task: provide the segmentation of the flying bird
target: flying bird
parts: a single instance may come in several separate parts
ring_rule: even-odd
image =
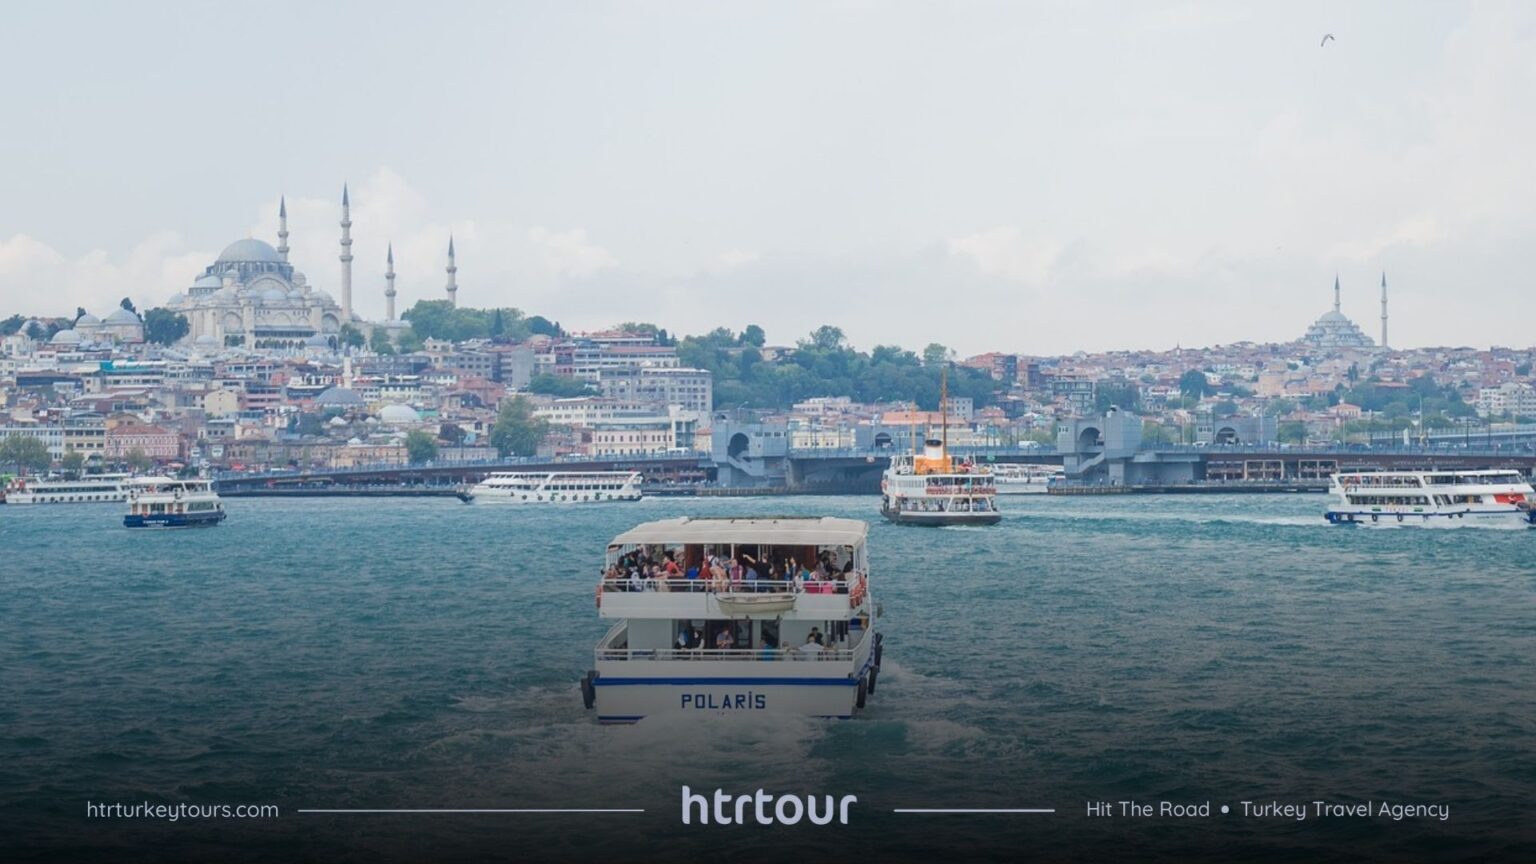
[[[1330,33],[1326,33],[1322,38],[1320,43],[1320,47],[1326,46],[1327,42],[1336,38]]]

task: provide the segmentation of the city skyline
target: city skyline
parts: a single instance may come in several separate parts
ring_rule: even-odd
[[[146,309],[183,290],[226,244],[245,235],[276,243],[278,202],[286,196],[293,261],[314,286],[340,297],[339,195],[351,184],[354,308],[368,320],[384,319],[386,250],[393,244],[399,312],[421,299],[443,299],[446,240],[456,238],[461,306],[514,306],[581,330],[641,319],[684,333],[758,322],[781,344],[831,322],[857,345],[945,343],[965,354],[993,350],[1034,354],[1296,340],[1331,303],[1332,277],[1341,274],[1344,313],[1375,338],[1378,276],[1390,274],[1393,346],[1531,344],[1521,304],[1530,289],[1522,249],[1536,224],[1526,152],[1536,138],[1528,97],[1536,76],[1518,59],[1536,43],[1536,13],[1519,5],[1445,5],[1403,16],[1388,5],[1272,11],[1194,4],[1135,11],[969,6],[936,30],[923,7],[850,3],[823,7],[453,7],[440,25],[398,8],[370,14],[346,5],[299,14],[282,3],[237,33],[218,10],[104,8],[82,35],[92,61],[41,80],[19,97],[17,130],[0,148],[12,170],[0,173],[0,294],[8,312],[66,316],[79,304],[100,315],[125,294]],[[271,38],[293,39],[303,49],[285,65],[213,64],[205,80],[167,79],[176,66]],[[482,50],[499,38],[519,46],[474,79],[466,62],[391,64],[420,50]],[[46,37],[15,46],[0,66],[12,74],[54,44]],[[147,58],[109,85],[103,74],[126,43]],[[678,57],[651,57],[633,42],[650,33],[679,40]],[[15,32],[47,33],[51,10],[26,9]],[[100,123],[131,124],[111,148],[85,130]],[[1046,76],[1054,64],[1073,73],[1064,85]],[[108,99],[131,97],[139,120]],[[691,74],[708,59],[720,80]],[[1315,31],[1338,35],[1320,49]]]

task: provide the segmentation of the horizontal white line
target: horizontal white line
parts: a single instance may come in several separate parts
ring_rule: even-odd
[[[530,814],[587,813],[644,813],[645,809],[605,809],[585,808],[569,809],[545,808],[501,809],[483,808],[481,809],[298,809],[298,813],[339,814]]]
[[[1055,809],[1025,809],[1017,808],[995,809],[965,808],[952,808],[948,809],[894,809],[893,813],[922,814],[1055,814]]]

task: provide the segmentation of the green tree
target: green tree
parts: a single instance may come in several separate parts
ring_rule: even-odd
[[[741,344],[760,348],[764,346],[766,340],[766,336],[765,332],[761,326],[754,324],[749,324],[743,331],[740,337]]]
[[[27,320],[20,314],[14,314],[0,322],[0,336],[8,336],[18,333]]]
[[[532,376],[527,388],[529,392],[542,395],[550,395],[562,398],[578,397],[591,394],[590,386],[586,381],[575,378],[550,374],[543,374]]]
[[[410,464],[420,464],[432,461],[437,458],[439,450],[436,438],[431,434],[423,430],[413,430],[407,436],[405,444]]]
[[[930,343],[922,352],[923,364],[929,366],[935,366],[940,365],[948,361],[950,357],[950,352],[948,348],[938,343]]]
[[[503,400],[499,407],[498,417],[490,435],[490,442],[504,458],[508,455],[527,456],[534,455],[548,433],[548,422],[543,418],[534,416],[532,404],[524,397],[518,396]]]
[[[78,478],[82,470],[85,460],[84,454],[77,451],[72,448],[68,448],[60,460],[62,469],[70,478]]]
[[[146,341],[163,345],[170,345],[186,336],[190,330],[189,322],[185,316],[164,308],[153,308],[146,311],[143,320]]]
[[[129,297],[124,297],[120,302],[120,307],[136,315],[138,314],[135,306]]]
[[[453,446],[458,446],[462,444],[466,437],[466,433],[464,429],[456,424],[448,423],[444,423],[439,426],[438,438],[447,443]]]
[[[344,346],[358,348],[362,347],[365,343],[365,338],[362,332],[350,323],[346,323],[341,326],[338,334],[340,344]]]
[[[531,334],[558,337],[565,335],[557,322],[552,322],[542,316],[535,315],[527,319],[527,325]]]
[[[1181,376],[1179,384],[1180,390],[1183,395],[1199,399],[1212,392],[1208,379],[1202,371],[1192,368]]]
[[[381,355],[391,355],[395,353],[395,349],[390,339],[388,330],[382,327],[375,327],[369,339],[369,348],[375,353]]]
[[[841,328],[830,325],[821,325],[810,336],[808,342],[802,342],[802,346],[809,346],[824,352],[832,352],[843,347],[846,340],[845,335]]]
[[[496,309],[490,328],[489,334],[492,339],[497,339],[502,338],[505,334],[505,324],[501,309]]]
[[[153,465],[153,461],[142,448],[134,447],[125,454],[124,460],[130,470],[136,474],[142,474],[148,471]]]
[[[1279,424],[1277,431],[1277,439],[1284,443],[1304,444],[1307,437],[1307,427],[1305,423],[1300,421],[1287,421]]]
[[[45,444],[39,439],[30,435],[12,434],[0,441],[0,463],[14,465],[23,476],[30,471],[40,471],[48,468],[52,461]]]

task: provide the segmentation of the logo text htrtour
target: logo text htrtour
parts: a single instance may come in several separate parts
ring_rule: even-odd
[[[695,793],[686,785],[681,788],[683,825],[694,824],[695,815],[699,824],[712,824],[727,825],[743,825],[752,817],[760,825],[795,825],[806,819],[813,825],[828,825],[835,818],[840,825],[848,824],[851,806],[859,800],[853,795],[844,795],[834,801],[833,795],[776,796],[759,788],[754,793],[734,796],[720,789],[714,790],[712,797],[701,793]]]

